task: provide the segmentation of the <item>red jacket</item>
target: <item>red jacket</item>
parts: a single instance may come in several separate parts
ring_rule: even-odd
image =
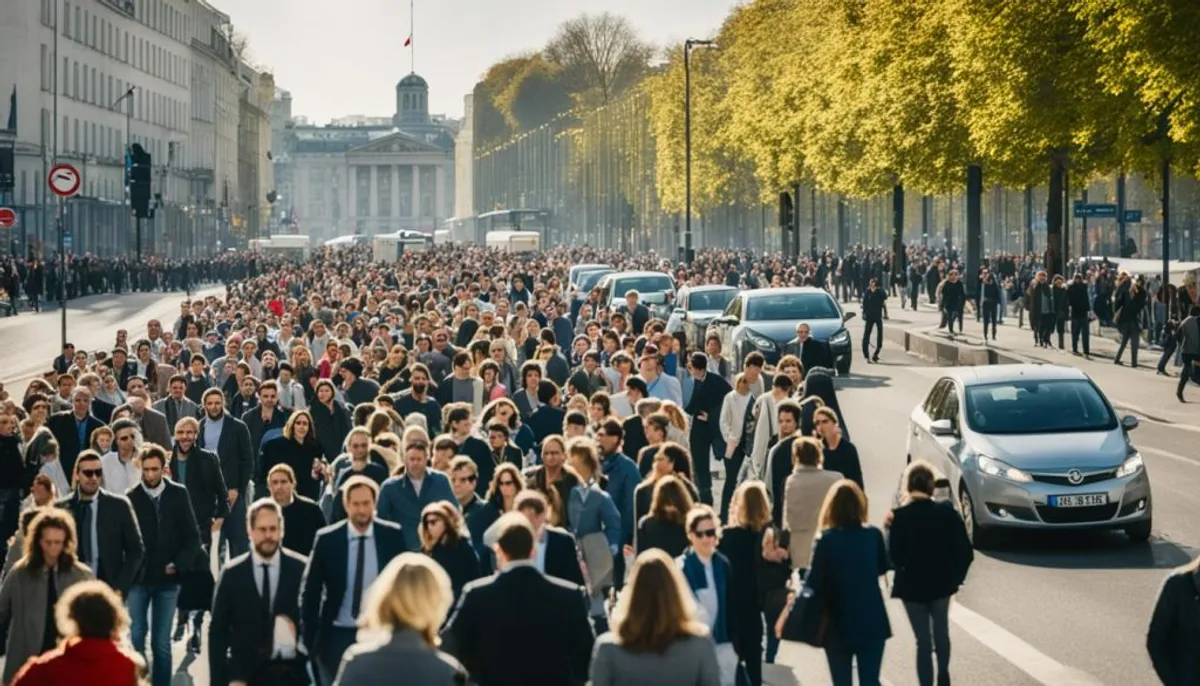
[[[129,655],[121,651],[113,641],[100,639],[70,639],[58,647],[28,661],[14,679],[11,686],[56,686],[66,684],[86,684],[90,686],[135,686],[138,682],[138,663]]]

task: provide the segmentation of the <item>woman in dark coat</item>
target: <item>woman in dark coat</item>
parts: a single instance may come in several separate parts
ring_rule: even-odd
[[[281,436],[270,440],[264,445],[256,482],[266,484],[268,471],[277,464],[286,464],[291,467],[296,476],[296,493],[314,500],[320,500],[321,482],[313,476],[314,470],[322,459],[322,449],[315,431],[313,418],[308,410],[298,410],[291,415],[285,425]]]
[[[804,411],[801,418],[800,433],[804,436],[812,436],[814,428],[813,419],[813,413],[819,405],[815,403],[803,403],[810,398],[819,398],[824,406],[832,408],[837,414],[842,431],[843,436],[846,440],[850,440],[850,433],[846,424],[844,414],[840,408],[834,386],[831,370],[819,367],[807,371],[804,381],[804,394],[802,400],[802,407]]]
[[[353,425],[351,413],[344,403],[337,400],[335,387],[329,379],[323,379],[317,382],[314,402],[310,408],[315,433],[325,461],[330,462],[343,452],[343,447],[346,437]]]
[[[428,504],[422,512],[420,535],[422,552],[431,557],[446,571],[450,578],[455,600],[460,596],[463,586],[482,576],[479,558],[471,540],[463,515],[456,505],[445,501]]]
[[[1154,669],[1164,686],[1189,686],[1200,682],[1200,650],[1195,649],[1200,643],[1200,557],[1168,576],[1161,590],[1151,618],[1147,639],[1147,647]]]
[[[730,620],[732,642],[751,686],[760,686],[762,682],[762,645],[763,633],[761,616],[762,610],[759,579],[762,568],[763,534],[772,522],[770,506],[762,482],[750,481],[739,486],[733,496],[730,509],[731,524],[723,529],[718,549],[730,562],[732,572],[728,588],[729,610],[734,617]]]
[[[693,497],[685,486],[683,479],[676,475],[666,475],[654,482],[653,491],[654,498],[648,514],[639,518],[635,535],[635,552],[639,554],[644,551],[656,548],[661,549],[673,558],[682,554],[687,548],[689,544],[685,527],[685,520],[687,513],[698,499]]]
[[[1141,325],[1141,314],[1147,302],[1147,295],[1141,275],[1135,281],[1131,281],[1128,273],[1121,273],[1121,282],[1113,299],[1116,310],[1116,324],[1121,337],[1119,346],[1114,357],[1114,364],[1122,364],[1121,359],[1127,345],[1131,343],[1131,366],[1136,368],[1140,345]]]

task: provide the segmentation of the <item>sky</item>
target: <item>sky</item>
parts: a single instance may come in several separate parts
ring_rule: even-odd
[[[415,0],[415,22],[410,20],[410,4],[402,0],[209,0],[215,6],[230,15],[234,30],[247,36],[251,61],[274,74],[277,86],[292,92],[294,113],[319,124],[344,115],[392,116],[395,109],[394,83],[414,69],[430,83],[430,112],[461,117],[464,97],[492,64],[512,55],[542,49],[560,23],[584,13],[608,12],[627,17],[644,39],[662,47],[691,37],[712,37],[737,0]],[[413,27],[415,53],[402,45]]]

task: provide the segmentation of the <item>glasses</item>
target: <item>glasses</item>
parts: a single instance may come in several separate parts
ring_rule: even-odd
[[[80,469],[79,473],[82,477],[89,478],[100,478],[102,475],[102,469]]]
[[[477,475],[471,474],[473,475],[466,475],[458,477],[454,477],[456,481],[471,483],[475,483],[478,479]]]
[[[716,532],[715,528],[711,529],[708,529],[692,531],[694,535],[701,538],[716,538]]]

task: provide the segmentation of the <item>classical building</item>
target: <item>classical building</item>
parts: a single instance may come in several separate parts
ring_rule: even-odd
[[[140,143],[153,157],[153,192],[162,199],[154,218],[143,223],[143,254],[182,256],[215,250],[220,205],[232,206],[237,197],[241,82],[238,71],[246,69],[225,39],[230,18],[201,0],[3,0],[0,4],[0,146],[15,148],[14,189],[0,200],[18,210],[18,228],[1,237],[13,250],[53,252],[57,249],[56,203],[46,190],[47,168],[57,160],[77,166],[84,180],[79,194],[67,202],[63,213],[67,250],[108,256],[132,253],[136,242],[125,191],[124,160],[128,143]],[[259,127],[265,149],[269,133],[264,104]]]
[[[354,115],[337,119],[325,126],[316,126],[292,114],[292,98],[288,91],[278,91],[271,108],[272,140],[284,147],[273,147],[277,201],[270,231],[304,234],[323,240],[343,235],[387,233],[407,229],[431,232],[453,214],[455,171],[454,144],[457,122],[428,114],[428,83],[416,74],[409,74],[396,83],[396,113],[390,118]]]

